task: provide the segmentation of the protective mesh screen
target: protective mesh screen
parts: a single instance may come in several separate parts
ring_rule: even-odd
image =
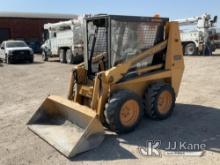
[[[93,55],[93,57],[101,53],[106,52],[107,52],[107,28],[105,27],[99,27],[93,24],[93,22],[89,22],[88,27],[88,35],[89,43],[88,48],[89,50],[87,51],[91,51],[94,40],[94,38],[96,38],[94,50]]]
[[[144,22],[121,22],[113,20],[112,19],[111,26],[112,37],[111,40],[111,46],[112,64],[115,65],[124,61],[135,55],[139,52],[153,46],[157,40],[157,36],[159,27],[161,25],[160,23]],[[152,56],[141,62],[136,65],[137,67],[146,66],[150,64],[151,64],[153,55]]]
[[[104,27],[100,27],[99,26],[97,35],[96,39],[96,43],[95,46],[94,53],[98,53],[107,52],[107,29]]]
[[[110,18],[111,23],[109,24],[107,19],[101,19],[93,20],[88,22],[88,45],[87,49],[88,53],[88,59],[91,60],[95,57],[103,57],[104,68],[106,69],[110,66],[114,66],[127,60],[131,57],[135,56],[136,54],[153,46],[164,39],[164,22],[158,22],[144,21],[146,20],[140,21],[132,21],[125,19],[126,20],[121,19],[115,20],[117,19]],[[153,54],[149,57],[148,57],[132,67],[138,67],[138,68],[147,66],[152,64]],[[95,73],[99,71],[99,63],[91,63],[91,72]]]
[[[107,27],[99,26],[94,25],[93,22],[89,22],[88,27],[88,46],[89,60],[91,57],[90,58],[91,54],[93,59],[94,58],[101,55],[106,56],[107,59],[107,49],[108,51],[107,44],[108,46],[107,37]],[[98,72],[99,68],[99,63],[92,63],[92,72],[94,73]],[[108,64],[104,63],[105,66]],[[92,55],[91,53],[92,51]]]

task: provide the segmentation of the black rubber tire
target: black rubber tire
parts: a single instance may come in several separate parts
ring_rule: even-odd
[[[48,61],[48,56],[46,52],[44,50],[42,53],[42,60],[44,61]]]
[[[3,67],[3,61],[4,60],[0,59],[0,67]]]
[[[66,63],[66,53],[64,49],[60,49],[59,52],[59,59],[61,63]]]
[[[133,131],[140,122],[141,118],[142,120],[143,112],[143,107],[141,98],[139,96],[132,92],[127,90],[120,90],[114,93],[113,93],[108,102],[105,106],[104,117],[105,115],[106,123],[108,124],[108,128],[113,131],[119,134],[127,133]],[[140,111],[136,121],[132,126],[127,127],[122,124],[120,120],[120,112],[121,108],[126,101],[131,99],[137,101],[139,108]]]
[[[69,64],[73,64],[74,60],[74,59],[71,49],[67,49],[66,54],[66,62]]]
[[[83,55],[76,55],[74,58],[74,62],[72,63],[77,64],[78,64],[82,62],[83,62],[83,58],[84,60]]]
[[[175,105],[175,101],[176,99],[174,90],[169,84],[161,83],[156,83],[158,84],[153,84],[149,86],[145,92],[144,100],[144,104],[145,114],[152,119],[162,120],[168,118],[173,112]],[[171,93],[172,98],[172,102],[171,107],[167,113],[163,114],[160,113],[157,106],[158,102],[158,98],[161,93],[166,90]]]
[[[184,55],[189,56],[198,54],[197,53],[197,49],[195,44],[193,43],[186,43],[184,46]],[[193,49],[194,50],[190,52],[188,51],[187,50],[188,47],[192,47]]]
[[[212,56],[212,51],[210,47],[208,46],[207,46],[203,49],[206,49],[204,51],[204,55],[207,56]]]
[[[33,58],[28,61],[31,63],[33,63],[34,62],[34,58]]]

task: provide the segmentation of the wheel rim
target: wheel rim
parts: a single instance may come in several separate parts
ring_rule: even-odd
[[[185,49],[187,50],[185,50],[186,54],[190,55],[194,55],[193,54],[195,51],[194,45],[190,44],[188,45],[187,45]]]
[[[172,104],[172,97],[171,93],[167,91],[164,91],[159,95],[158,100],[158,109],[161,114],[165,114],[169,112],[171,108]]]
[[[135,124],[138,118],[140,112],[140,108],[138,103],[136,102],[138,101],[133,100],[129,100],[125,102],[122,107],[120,113],[120,119],[121,123],[125,126],[131,126]]]

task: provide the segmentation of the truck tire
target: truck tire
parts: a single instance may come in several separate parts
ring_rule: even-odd
[[[66,63],[66,53],[64,49],[60,49],[59,52],[59,59],[61,63]]]
[[[34,57],[29,60],[30,63],[34,63]]]
[[[0,59],[0,67],[4,66],[3,65],[3,61],[4,60]]]
[[[143,115],[143,109],[142,102],[138,95],[134,93],[127,90],[120,90],[115,93],[113,93],[105,107],[104,115],[109,128],[119,134],[130,132],[136,128],[136,127],[139,123]]]
[[[44,61],[48,61],[48,56],[46,52],[44,50],[42,53],[42,60]]]
[[[184,55],[188,55],[188,56],[192,55],[196,55],[197,53],[197,49],[195,44],[193,43],[188,43],[184,45]]]
[[[75,55],[74,60],[74,64],[78,64],[82,62],[83,62],[83,58],[84,60],[83,55]]]
[[[204,55],[207,56],[211,56],[212,54],[212,48],[209,46],[205,46],[204,51]]]
[[[72,55],[72,50],[70,49],[69,48],[66,52],[66,60],[68,64],[73,64],[74,60],[73,53]]]
[[[158,83],[150,86],[149,87],[145,92],[144,101],[145,110],[145,114],[148,116],[152,119],[158,119],[160,120],[168,118],[172,113],[174,109],[175,103],[175,93],[173,89],[169,84],[162,83]]]

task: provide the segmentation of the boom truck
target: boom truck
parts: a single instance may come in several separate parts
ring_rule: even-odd
[[[183,47],[183,51],[185,55],[193,55],[197,54],[202,55],[212,55],[212,52],[215,51],[216,46],[215,43],[214,39],[213,39],[216,34],[216,30],[215,25],[217,22],[217,15],[212,18],[210,14],[206,14],[201,15],[201,16],[183,19],[178,19],[174,21],[178,21],[181,28],[181,32],[180,34]],[[187,26],[191,28],[188,29],[182,29]],[[196,29],[192,29],[193,25],[194,27],[196,24]]]
[[[83,40],[82,29],[83,21],[84,17],[87,17],[87,15],[83,15],[85,16],[78,16],[78,18],[72,20],[59,22],[57,23],[49,23],[44,25],[44,44],[41,46],[42,50],[42,57],[43,61],[48,61],[48,58],[53,57],[59,57],[59,61],[62,63],[69,63],[67,64],[77,63],[81,62],[83,59]]]

